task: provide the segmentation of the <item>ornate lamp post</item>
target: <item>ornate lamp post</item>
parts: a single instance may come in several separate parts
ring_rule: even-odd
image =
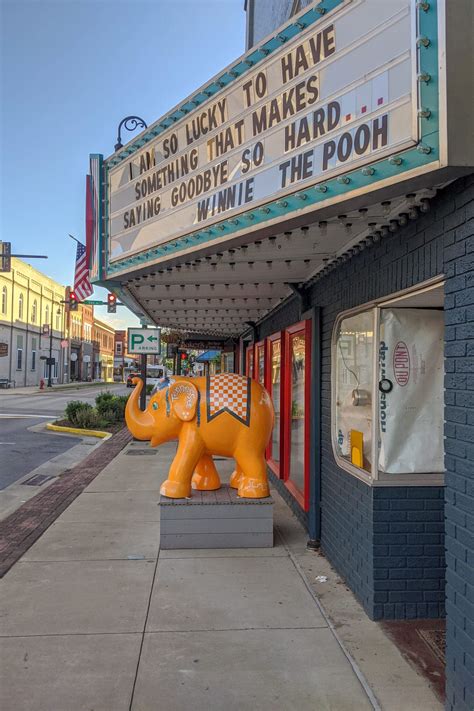
[[[134,131],[137,127],[143,128],[147,128],[147,125],[144,120],[137,116],[126,116],[120,123],[118,127],[118,132],[117,141],[114,147],[114,150],[117,151],[123,147],[121,137],[121,133],[122,127],[126,130],[130,131]]]

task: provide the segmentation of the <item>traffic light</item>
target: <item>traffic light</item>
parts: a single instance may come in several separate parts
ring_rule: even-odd
[[[69,296],[69,307],[70,311],[77,311],[78,309],[78,299],[77,295],[74,291],[70,291]]]
[[[108,293],[107,298],[107,312],[110,313],[116,313],[116,303],[117,299],[116,295],[112,293]]]
[[[180,356],[181,361],[183,361],[187,359],[187,354],[186,352],[182,352],[181,351]]]
[[[5,272],[7,273],[11,271],[11,242],[2,242],[0,245],[0,272]]]

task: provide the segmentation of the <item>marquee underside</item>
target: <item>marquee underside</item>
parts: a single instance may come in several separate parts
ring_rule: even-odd
[[[249,244],[230,242],[186,255],[178,262],[170,259],[142,269],[136,277],[128,273],[127,280],[120,283],[122,299],[136,312],[138,306],[153,324],[184,332],[197,332],[211,336],[236,337],[248,328],[248,322],[257,322],[292,294],[292,285],[299,287],[369,246],[374,241],[386,239],[397,231],[398,227],[429,209],[429,200],[436,192],[430,188],[338,215],[324,221],[310,222],[296,229],[260,237],[258,232],[251,233]]]

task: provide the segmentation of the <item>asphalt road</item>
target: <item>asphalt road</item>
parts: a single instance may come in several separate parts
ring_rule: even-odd
[[[32,394],[0,394],[0,490],[5,488],[51,458],[68,450],[78,442],[77,438],[64,435],[59,436],[48,432],[31,432],[28,428],[41,422],[46,422],[59,418],[63,413],[69,400],[81,400],[93,404],[98,393],[106,389],[110,390],[116,394],[126,394],[130,392],[124,385],[120,384],[102,385],[71,391],[66,390]]]

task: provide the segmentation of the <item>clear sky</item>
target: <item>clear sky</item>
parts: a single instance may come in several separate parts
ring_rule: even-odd
[[[134,114],[151,123],[244,52],[245,38],[244,0],[0,0],[1,52],[1,239],[12,242],[12,252],[48,254],[48,260],[31,261],[34,266],[64,284],[73,282],[75,243],[67,236],[69,232],[84,242],[85,178],[89,164],[89,153],[112,154],[118,124],[123,117]],[[115,326],[133,325],[135,318],[123,307],[118,309]],[[105,290],[96,288],[95,297],[105,298]],[[106,312],[105,306],[95,311],[102,319]],[[133,135],[125,132],[122,139],[125,144]]]

